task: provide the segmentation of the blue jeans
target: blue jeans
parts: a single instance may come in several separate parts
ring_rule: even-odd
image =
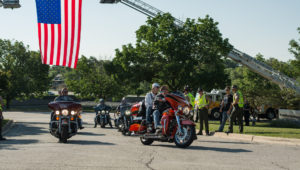
[[[224,128],[226,121],[227,120],[229,116],[227,115],[227,111],[223,111],[222,114],[222,121],[218,131],[222,132]]]
[[[150,106],[146,108],[146,124],[150,124],[151,122],[150,113],[151,115],[152,110],[152,106]]]
[[[159,126],[160,124],[160,118],[161,112],[160,114],[159,110],[155,110],[153,113],[154,123],[154,127],[156,130],[158,124]]]

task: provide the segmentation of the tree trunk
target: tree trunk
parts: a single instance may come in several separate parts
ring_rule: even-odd
[[[10,108],[10,104],[11,100],[10,97],[6,96],[6,109],[9,109]]]

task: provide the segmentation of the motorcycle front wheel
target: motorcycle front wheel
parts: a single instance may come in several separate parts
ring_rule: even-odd
[[[190,146],[194,139],[195,133],[195,126],[189,125],[183,125],[182,127],[182,131],[181,133],[179,129],[178,129],[175,135],[175,140],[174,140],[177,147],[184,148],[185,148],[189,146]]]
[[[144,137],[140,137],[140,140],[142,144],[146,145],[150,145],[155,141],[152,139],[145,139]]]
[[[62,126],[62,130],[60,140],[60,142],[67,143],[68,135],[68,126]]]

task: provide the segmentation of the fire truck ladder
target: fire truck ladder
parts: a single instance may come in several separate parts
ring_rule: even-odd
[[[299,94],[300,94],[300,87],[298,83],[293,79],[273,69],[273,68],[266,64],[262,62],[257,60],[249,55],[246,54],[236,49],[233,49],[228,55],[228,57],[237,62],[245,66],[251,70],[262,76],[267,79],[276,84],[281,88],[290,88],[294,90]],[[162,11],[140,0],[100,0],[100,3],[117,3],[119,2],[144,14],[150,17],[154,17],[160,13],[161,14],[165,14]],[[176,18],[174,18],[175,20],[175,24],[180,27],[182,27],[184,23],[184,22]]]

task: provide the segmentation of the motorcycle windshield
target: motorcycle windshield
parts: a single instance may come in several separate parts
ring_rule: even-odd
[[[50,102],[48,105],[48,107],[52,110],[61,110],[65,109],[72,110],[81,110],[81,104],[77,103],[78,102],[68,101],[52,101],[54,102]]]
[[[174,93],[170,93],[165,95],[165,98],[169,103],[173,109],[177,109],[179,105],[180,106],[185,107],[185,106],[189,106],[189,102],[186,99],[182,93],[178,92]]]

